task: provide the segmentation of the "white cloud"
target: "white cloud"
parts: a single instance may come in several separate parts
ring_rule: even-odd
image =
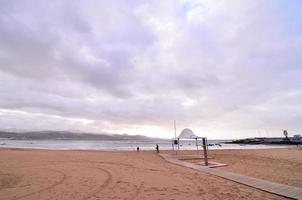
[[[9,127],[23,129],[74,129],[97,132],[122,132],[146,134],[152,136],[170,137],[173,132],[173,119],[177,120],[179,128],[190,127],[198,133],[204,134],[212,138],[241,137],[257,134],[259,130],[268,131],[277,136],[282,128],[302,132],[300,122],[302,118],[300,89],[301,84],[302,22],[300,2],[266,1],[233,1],[225,0],[215,1],[199,0],[126,2],[121,0],[103,3],[91,0],[84,3],[71,1],[35,2],[23,2],[1,1],[0,9],[0,109],[5,110],[0,116],[0,128]]]

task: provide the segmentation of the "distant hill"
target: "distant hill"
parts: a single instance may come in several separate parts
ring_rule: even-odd
[[[114,134],[101,134],[81,133],[77,133],[65,131],[40,131],[24,132],[20,133],[18,132],[0,131],[0,138],[4,138],[14,140],[128,140],[143,141],[147,141],[158,140],[158,138],[152,138],[140,135]]]

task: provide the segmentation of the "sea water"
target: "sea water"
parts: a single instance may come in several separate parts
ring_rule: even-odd
[[[154,150],[157,143],[161,150],[172,150],[172,142],[169,140],[142,141],[118,140],[111,141],[109,140],[16,140],[0,139],[0,147],[5,148],[27,148],[38,149],[61,150],[105,150],[109,151],[118,150],[135,151],[138,146],[142,150]],[[226,144],[225,143],[228,140],[208,140],[208,144],[210,144],[213,146],[208,146],[208,149],[256,149],[279,148],[288,148],[293,146],[285,145],[265,145],[261,144],[253,145]],[[199,141],[196,147],[196,141],[192,141],[180,141],[179,148],[181,150],[194,150],[201,148],[201,141]],[[173,147],[178,149],[178,145]]]

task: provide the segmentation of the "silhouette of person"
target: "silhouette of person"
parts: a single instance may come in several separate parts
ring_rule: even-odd
[[[139,152],[139,147],[137,147],[137,152]]]
[[[159,152],[159,146],[160,145],[156,144],[156,150],[158,154]]]

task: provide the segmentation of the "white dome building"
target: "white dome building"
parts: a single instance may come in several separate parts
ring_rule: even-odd
[[[194,139],[198,137],[199,136],[196,136],[192,130],[188,128],[185,128],[185,130],[184,128],[178,137],[180,139]]]

